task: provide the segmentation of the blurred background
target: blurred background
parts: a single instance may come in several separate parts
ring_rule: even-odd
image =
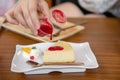
[[[88,11],[81,6],[80,5],[78,2],[78,0],[46,0],[49,6],[49,8],[51,8],[57,5],[67,2],[71,2],[77,6],[81,11],[83,14],[90,14],[93,12]],[[18,0],[0,0],[0,16],[4,15],[4,13],[10,9]],[[119,7],[117,10],[112,10],[112,13],[107,11],[103,13],[105,16],[109,17],[116,17],[116,16],[114,16],[117,14],[117,17],[119,17],[120,17],[119,13],[120,13],[120,0],[118,0],[119,4],[117,4],[117,7]],[[115,14],[115,15],[114,15],[112,14]],[[108,1],[109,1],[110,0],[108,0]],[[116,11],[118,12],[115,12]]]
[[[84,14],[91,14],[93,12],[88,11],[81,6],[80,5],[78,2],[78,0],[45,0],[48,1],[50,8],[57,5],[67,2],[71,2],[77,6],[78,8],[79,6],[79,8],[83,13]],[[108,12],[104,12],[103,14],[108,17],[117,17],[115,16],[109,12],[107,11]],[[118,11],[120,12],[120,0],[118,0],[117,8],[118,7],[119,7]],[[108,0],[108,1],[109,1],[110,0]],[[51,4],[52,4],[52,5],[51,6]],[[119,15],[119,17],[120,17],[120,16]]]

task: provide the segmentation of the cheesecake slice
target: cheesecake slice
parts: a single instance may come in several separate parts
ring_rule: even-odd
[[[59,41],[57,42],[53,45],[51,46],[46,50],[44,52],[43,60],[44,64],[57,64],[70,63],[74,63],[75,61],[75,56],[74,51],[70,44],[67,42],[63,41]]]

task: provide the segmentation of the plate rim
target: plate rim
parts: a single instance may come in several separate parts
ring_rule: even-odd
[[[17,49],[18,47],[27,46],[39,45],[44,44],[42,45],[47,44],[48,44],[48,43],[52,45],[53,44],[56,42],[41,42],[43,43],[38,43],[26,45],[17,44],[16,47],[16,49],[11,63],[11,71],[14,72],[22,72],[20,71],[17,71],[13,69],[13,65],[15,58],[17,54]],[[88,69],[92,69],[100,67],[99,66],[99,65],[97,61],[96,57],[90,47],[90,46],[89,42],[77,43],[72,42],[68,42],[70,45],[75,44],[87,44],[89,48],[89,50],[93,53],[91,53],[94,58],[96,62],[96,65],[95,65],[91,67],[89,66],[90,67],[84,66],[84,68]],[[26,71],[35,70],[33,69],[29,69],[29,70]],[[35,69],[41,69],[38,67],[36,68]],[[21,71],[24,72],[27,72],[25,71]]]

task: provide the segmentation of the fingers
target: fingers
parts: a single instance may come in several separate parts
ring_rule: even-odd
[[[40,24],[37,10],[37,5],[38,7],[37,2],[38,4],[37,0],[35,0],[33,3],[33,0],[29,0],[29,4],[28,7],[31,18],[31,19],[33,23],[35,28],[38,29],[39,29]],[[36,4],[36,5],[35,6],[35,4]]]
[[[29,0],[26,0],[21,3],[22,8],[21,6],[22,9],[24,18],[27,24],[35,36],[36,34],[37,36],[37,31],[32,21],[31,14],[30,16],[30,11],[28,7],[29,7]],[[34,3],[34,5],[35,5],[35,4]]]
[[[14,6],[13,8],[9,10],[9,11],[4,14],[6,15],[4,15],[7,21],[9,22],[17,25],[18,23],[16,19],[14,17]]]
[[[21,5],[17,5],[14,12],[14,15],[18,22],[24,26],[24,27],[28,28],[28,26],[23,16],[21,7],[19,6]]]

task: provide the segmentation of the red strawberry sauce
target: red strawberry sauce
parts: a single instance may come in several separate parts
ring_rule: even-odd
[[[30,60],[34,60],[34,56],[30,56]]]
[[[52,40],[53,27],[51,23],[49,22],[48,22],[47,18],[43,18],[41,19],[40,20],[41,24],[39,29],[38,30],[38,35],[40,36],[44,36],[48,34],[50,34],[50,40]]]
[[[63,50],[64,48],[60,46],[51,46],[53,47],[49,47],[48,50],[53,51],[59,50]]]

